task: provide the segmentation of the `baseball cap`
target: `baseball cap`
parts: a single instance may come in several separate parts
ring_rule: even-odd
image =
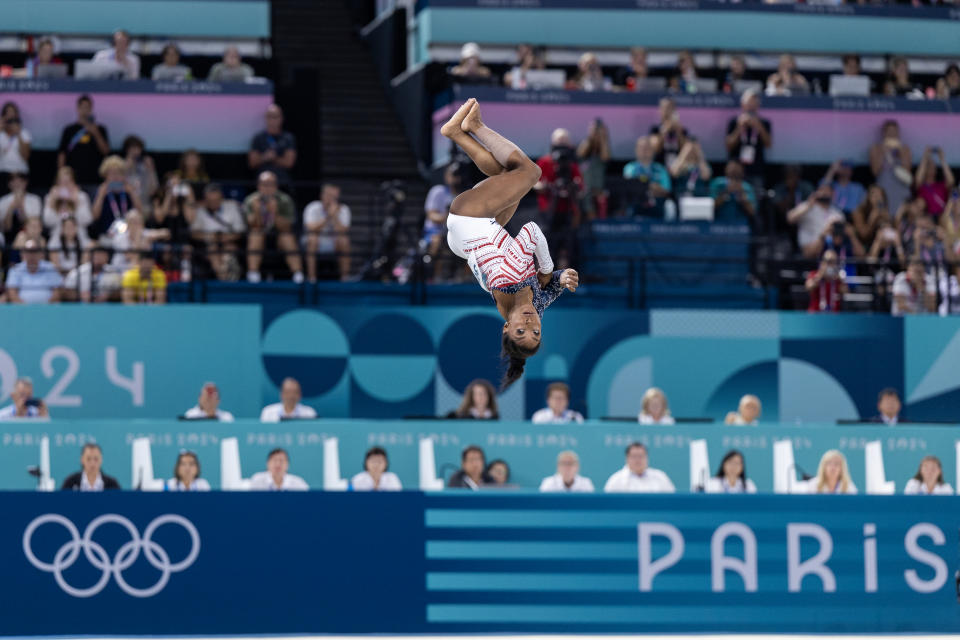
[[[480,48],[478,44],[474,42],[468,42],[462,46],[460,54],[461,61],[462,60],[473,57],[479,58],[481,52]]]

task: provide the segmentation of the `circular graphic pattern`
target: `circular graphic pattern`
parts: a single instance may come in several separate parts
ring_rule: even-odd
[[[497,384],[501,374],[501,365],[499,356],[503,322],[500,318],[487,314],[472,314],[459,319],[448,327],[441,340],[438,351],[440,355],[439,366],[444,377],[451,387],[462,393],[473,379],[482,378]]]
[[[284,378],[293,377],[300,382],[304,397],[317,397],[333,389],[345,374],[350,351],[348,339],[335,321],[325,314],[311,310],[297,310],[283,315],[273,321],[264,334],[262,341],[263,366],[272,383],[279,388]]]
[[[408,316],[397,314],[378,315],[361,326],[353,337],[350,367],[354,380],[367,394],[382,401],[397,402],[417,396],[433,379],[437,364],[431,337],[423,326]]]

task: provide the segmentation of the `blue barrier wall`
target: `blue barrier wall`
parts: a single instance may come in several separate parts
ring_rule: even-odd
[[[220,486],[220,439],[238,437],[243,475],[247,477],[265,469],[267,453],[278,446],[289,450],[292,472],[303,477],[313,489],[323,487],[323,441],[334,436],[339,440],[340,472],[346,480],[362,470],[365,451],[375,445],[387,450],[391,468],[408,490],[419,487],[419,442],[422,437],[434,440],[438,474],[447,477],[459,467],[461,450],[470,443],[483,446],[488,460],[503,459],[511,466],[511,484],[535,491],[544,477],[555,474],[557,453],[572,448],[581,458],[581,474],[591,479],[600,491],[609,476],[623,466],[625,446],[634,441],[644,442],[650,450],[650,464],[667,472],[680,492],[690,491],[689,442],[694,439],[707,440],[711,473],[716,471],[725,452],[736,448],[744,453],[748,476],[762,493],[774,490],[773,443],[783,438],[792,440],[798,473],[815,474],[823,452],[838,448],[847,458],[852,479],[862,492],[865,488],[865,444],[873,440],[881,441],[886,475],[900,493],[926,454],[940,457],[945,480],[957,488],[955,443],[959,439],[956,426],[898,426],[768,425],[750,428],[719,425],[641,426],[634,423],[589,422],[583,425],[534,425],[524,422],[322,420],[263,424],[250,420],[234,423],[157,421],[79,420],[46,424],[0,423],[0,489],[31,489],[36,481],[25,470],[39,461],[39,437],[50,436],[52,476],[58,482],[79,469],[80,446],[94,440],[103,447],[105,472],[118,478],[123,488],[135,487],[139,480],[131,477],[131,444],[135,437],[150,437],[155,476],[171,478],[178,453],[185,448],[197,452],[204,475],[215,489]]]
[[[808,496],[546,496],[383,494],[0,494],[0,561],[5,578],[0,586],[0,615],[4,635],[209,634],[544,632],[955,632],[960,630],[960,611],[952,577],[958,566],[956,498]]]
[[[49,400],[55,417],[174,417],[193,405],[204,381],[213,380],[221,386],[224,407],[239,417],[256,417],[264,404],[277,401],[279,385],[286,375],[300,379],[306,401],[326,417],[392,418],[444,414],[459,405],[462,392],[473,378],[499,379],[501,318],[491,306],[437,308],[368,306],[289,309],[285,307],[172,305],[161,309],[76,306],[40,308],[0,307],[0,403],[6,403],[16,374],[34,377],[38,394]],[[525,377],[499,397],[502,419],[524,419],[543,406],[545,388],[551,381],[566,380],[572,388],[574,407],[594,418],[638,415],[641,393],[652,384],[665,389],[676,416],[722,418],[746,392],[757,394],[763,402],[763,421],[830,421],[873,417],[880,388],[895,387],[905,399],[904,415],[914,420],[960,421],[960,318],[918,317],[722,311],[662,311],[640,312],[563,309],[568,296],[591,296],[589,285],[574,294],[565,293],[544,316],[544,342],[539,354],[528,361]],[[135,361],[144,364],[141,400],[116,379],[131,377]],[[107,366],[110,349],[116,349],[118,375],[112,380]],[[476,289],[477,305],[489,305],[489,298]]]

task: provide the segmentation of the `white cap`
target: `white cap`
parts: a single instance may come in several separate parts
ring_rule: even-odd
[[[551,145],[554,146],[561,144],[570,142],[570,134],[566,129],[562,128],[557,128],[552,132],[551,137]]]
[[[477,43],[473,42],[468,42],[462,46],[460,54],[460,59],[463,60],[473,57],[479,58],[481,53],[480,47]]]

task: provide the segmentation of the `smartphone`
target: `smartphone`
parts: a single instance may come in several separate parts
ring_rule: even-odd
[[[38,398],[29,398],[25,403],[25,407],[34,407],[39,408],[43,402]]]

